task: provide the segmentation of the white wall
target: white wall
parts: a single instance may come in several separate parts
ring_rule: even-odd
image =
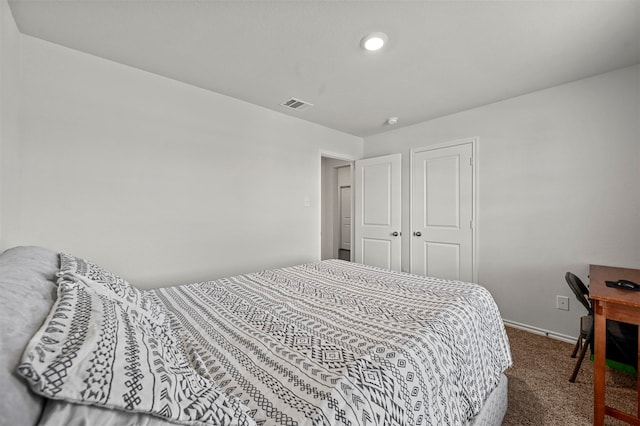
[[[3,237],[3,231],[6,227],[6,217],[4,213],[5,200],[2,196],[7,189],[7,174],[15,170],[15,165],[10,159],[19,147],[18,143],[19,133],[18,127],[19,115],[19,89],[20,83],[19,66],[20,60],[19,33],[11,11],[6,0],[0,0],[0,241]]]
[[[320,259],[320,151],[330,151],[359,159],[362,149],[362,139],[237,100],[21,34],[22,71],[20,134],[20,151],[7,159],[16,165],[13,173],[7,173],[7,189],[3,194],[2,214],[7,218],[2,237],[2,249],[15,245],[36,244],[86,257],[120,274],[136,285],[145,288],[190,282]],[[308,196],[312,206],[303,206]]]
[[[23,244],[36,244],[85,256],[117,272],[144,288],[199,280],[317,259],[320,255],[320,160],[321,150],[359,159],[363,151],[360,139],[200,89],[19,34],[5,0],[1,0],[0,110],[0,249]],[[635,66],[367,138],[363,149],[366,157],[403,152],[403,235],[409,235],[409,149],[469,136],[480,136],[479,183],[480,282],[492,291],[506,319],[569,335],[576,335],[577,318],[583,313],[563,281],[564,271],[572,270],[586,280],[589,262],[640,268],[640,67]],[[571,296],[571,312],[555,310],[556,294]],[[403,269],[408,269],[409,247],[406,237],[403,248]],[[312,200],[310,209],[303,206],[305,196]]]
[[[575,299],[564,280],[564,273],[571,270],[587,282],[588,265],[593,263],[640,268],[640,66],[634,66],[378,135],[365,138],[364,157],[372,157],[399,152],[403,153],[403,235],[409,235],[409,149],[471,136],[479,136],[479,281],[493,293],[505,319],[570,336],[577,336],[579,316],[587,312]],[[570,296],[570,310],[566,312],[555,309],[556,295]],[[409,268],[409,238],[403,239],[403,269]]]

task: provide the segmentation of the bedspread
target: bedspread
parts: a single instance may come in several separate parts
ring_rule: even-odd
[[[197,371],[214,382],[225,393],[233,396],[246,405],[258,425],[462,425],[478,413],[484,400],[499,381],[501,373],[512,364],[509,344],[498,309],[490,293],[479,285],[412,275],[336,260],[320,262],[151,291],[168,309],[171,325],[180,337]]]

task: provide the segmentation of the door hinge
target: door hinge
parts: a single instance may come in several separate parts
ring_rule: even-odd
[[[474,222],[472,219],[470,222],[470,229],[473,229],[474,227]]]
[[[473,157],[470,157],[469,160],[470,167],[471,165],[473,168]]]

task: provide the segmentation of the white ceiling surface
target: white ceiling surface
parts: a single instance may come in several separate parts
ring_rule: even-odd
[[[355,1],[298,1],[82,0],[17,0],[9,2],[19,29],[23,33],[262,106],[358,136],[367,136],[634,64],[640,63],[640,1]],[[383,51],[375,54],[363,51],[359,45],[362,36],[375,30],[387,33],[390,41]],[[313,108],[298,112],[285,110],[278,104],[293,96],[314,104]],[[389,116],[400,116],[399,124],[392,127],[384,123]]]

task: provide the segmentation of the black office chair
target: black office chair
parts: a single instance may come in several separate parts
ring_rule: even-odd
[[[590,299],[588,298],[589,292],[587,288],[579,278],[570,272],[565,273],[565,279],[578,300],[584,305],[588,312],[588,315],[582,316],[580,320],[580,334],[570,357],[575,358],[578,351],[580,351],[575,367],[569,381],[574,383],[588,347],[593,344],[593,310]]]

